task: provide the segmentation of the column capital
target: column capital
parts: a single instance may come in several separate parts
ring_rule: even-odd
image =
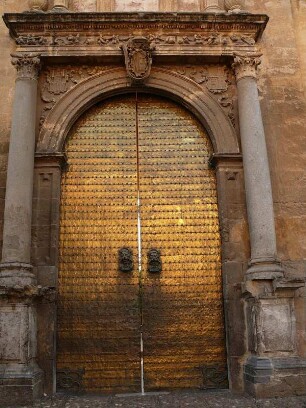
[[[253,53],[249,54],[235,53],[234,56],[234,62],[232,65],[233,68],[235,73],[236,79],[238,81],[243,78],[247,77],[251,77],[257,79],[257,69],[258,67],[261,63],[261,58],[259,58],[263,55],[260,53]]]
[[[11,54],[12,60],[12,65],[16,67],[17,73],[17,79],[28,79],[37,80],[41,66],[40,54],[35,53],[25,53],[23,54]]]

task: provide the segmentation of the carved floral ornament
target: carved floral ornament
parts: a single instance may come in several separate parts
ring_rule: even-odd
[[[261,58],[259,58],[263,55],[260,53],[246,54],[235,53],[234,56],[234,62],[232,65],[233,68],[236,76],[236,80],[238,81],[243,78],[246,77],[252,77],[256,79],[257,77],[257,69],[258,67],[261,63]]]
[[[40,54],[27,53],[23,54],[11,54],[12,60],[12,65],[14,65],[17,71],[17,78],[37,80],[41,66]]]

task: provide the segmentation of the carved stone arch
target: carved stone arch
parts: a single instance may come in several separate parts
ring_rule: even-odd
[[[44,236],[34,244],[33,257],[38,275],[43,277],[48,276],[57,287],[57,278],[59,248],[60,203],[63,156],[61,153],[64,149],[66,138],[72,126],[83,113],[96,103],[111,96],[137,91],[151,93],[167,97],[183,105],[195,115],[205,128],[210,137],[215,155],[219,217],[221,230],[222,274],[226,276],[232,272],[233,262],[229,262],[234,247],[231,232],[234,226],[243,220],[242,209],[245,205],[242,196],[243,188],[242,164],[237,134],[223,109],[207,90],[196,83],[180,74],[164,69],[154,67],[144,85],[138,87],[132,86],[124,68],[113,68],[88,78],[79,83],[69,90],[54,106],[46,118],[40,133],[37,146],[36,165],[36,179],[34,189],[34,197],[35,203],[33,220],[37,220],[32,232],[35,238],[43,230]],[[232,357],[235,352],[235,346],[230,338],[228,342],[229,370],[229,378],[236,378],[236,357]],[[55,364],[45,371],[46,387],[51,394],[54,390]],[[41,353],[38,358],[39,364],[44,367],[49,363],[48,355]],[[46,314],[41,310],[39,317],[39,324],[44,325],[46,320]],[[229,311],[233,306],[225,312],[225,326],[229,324]],[[50,237],[45,238],[46,225],[41,220],[47,220],[47,229],[50,233]],[[54,360],[56,355],[54,342],[50,346]],[[46,262],[45,258],[46,250],[50,251]],[[239,246],[239,256],[244,249]],[[243,268],[236,263],[233,268]],[[47,194],[49,194],[49,206],[44,204],[48,201]],[[45,281],[39,279],[40,284]],[[39,348],[44,351],[44,346]],[[43,338],[38,342],[44,342]],[[54,318],[53,314],[50,319]]]
[[[47,117],[41,130],[37,146],[37,153],[53,153],[62,151],[66,137],[73,123],[90,107],[99,101],[113,95],[129,92],[133,89],[124,69],[118,68],[100,73],[81,82],[65,94],[57,103]],[[191,80],[177,73],[161,68],[154,68],[150,77],[141,88],[142,91],[161,94],[177,101],[193,112],[207,130],[216,154],[236,154],[240,152],[236,132],[229,119],[215,99],[207,91]]]

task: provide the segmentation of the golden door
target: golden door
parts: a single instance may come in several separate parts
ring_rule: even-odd
[[[207,135],[197,120],[185,109],[169,100],[143,94],[128,94],[100,103],[83,115],[71,131],[66,147],[69,165],[62,178],[57,357],[58,383],[60,387],[95,392],[141,392],[153,390],[226,387],[227,377],[223,314],[219,228],[215,172],[209,168],[208,161],[212,151]]]

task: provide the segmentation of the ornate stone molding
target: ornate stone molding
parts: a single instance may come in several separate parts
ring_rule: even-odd
[[[234,62],[232,65],[233,68],[236,76],[236,80],[238,81],[243,78],[246,77],[252,77],[256,79],[257,77],[257,69],[260,64],[261,64],[261,59],[259,58],[263,55],[259,53],[247,54],[235,53],[234,56]]]
[[[12,58],[12,65],[14,65],[17,71],[17,79],[26,79],[37,80],[39,73],[41,67],[40,54],[28,53],[30,54],[11,54]]]
[[[173,55],[204,56],[233,57],[234,53],[256,53],[256,44],[261,37],[269,18],[265,15],[239,14],[194,13],[179,13],[174,15],[170,13],[89,13],[35,13],[5,14],[4,20],[18,46],[17,50],[29,53],[35,51],[41,53],[45,58],[51,56],[55,58],[77,56],[94,56],[102,59],[105,55],[116,58],[122,54],[121,45],[127,46],[130,40],[136,37],[143,37],[156,47],[154,54],[158,57]]]
[[[147,38],[143,37],[134,37],[129,40],[126,44],[122,46],[125,58],[125,63],[128,76],[131,78],[132,82],[141,83],[149,77],[151,71],[152,61],[152,51],[156,48]]]

